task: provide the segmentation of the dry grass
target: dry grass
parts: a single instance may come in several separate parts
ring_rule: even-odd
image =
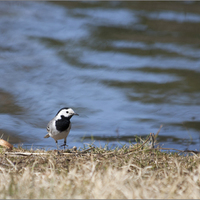
[[[181,155],[177,153],[169,153],[161,152],[156,149],[150,149],[146,146],[135,151],[132,150],[132,146],[119,149],[111,150],[106,150],[103,148],[91,148],[87,151],[71,151],[71,153],[62,152],[59,156],[56,151],[30,150],[28,151],[21,148],[16,148],[11,152],[6,152],[2,147],[0,154],[0,198],[14,198],[16,199],[27,198],[98,198],[102,199],[113,198],[119,199],[140,198],[174,198],[189,199],[200,198],[200,155],[196,154],[190,155]],[[21,155],[13,155],[12,152],[22,152]],[[36,154],[25,155],[25,153],[34,153]]]

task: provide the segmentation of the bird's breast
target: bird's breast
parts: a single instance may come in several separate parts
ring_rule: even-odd
[[[55,126],[57,130],[57,131],[61,132],[66,131],[69,127],[70,129],[71,124],[69,120],[67,119],[60,119],[55,121]]]

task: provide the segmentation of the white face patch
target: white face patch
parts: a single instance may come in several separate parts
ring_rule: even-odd
[[[61,119],[61,116],[68,117],[72,116],[76,113],[70,108],[68,109],[63,109],[57,114],[56,119]]]

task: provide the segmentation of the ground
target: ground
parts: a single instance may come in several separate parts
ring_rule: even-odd
[[[39,149],[37,150],[26,150],[20,147],[12,149],[10,152],[4,148],[0,148],[0,198],[58,198],[105,198],[125,199],[142,198],[177,198],[181,199],[185,198],[189,199],[200,198],[200,154],[196,153],[181,153],[168,151],[164,152],[159,149],[155,148],[148,144],[137,144],[114,149],[102,148],[95,147],[91,145],[86,149],[82,150],[74,148],[70,150],[62,151],[58,154],[56,150],[47,151]]]

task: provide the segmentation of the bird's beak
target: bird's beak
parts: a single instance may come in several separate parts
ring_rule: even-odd
[[[80,115],[76,113],[72,114],[75,115],[79,116]]]

